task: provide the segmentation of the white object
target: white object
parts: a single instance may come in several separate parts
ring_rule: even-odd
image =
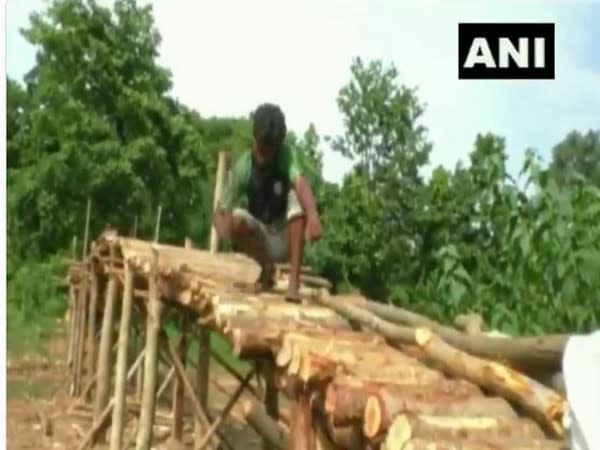
[[[563,356],[563,373],[569,407],[565,422],[569,422],[571,446],[571,450],[600,450],[600,330],[587,335],[574,335],[568,341]]]

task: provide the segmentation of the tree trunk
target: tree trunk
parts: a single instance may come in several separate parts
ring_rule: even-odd
[[[449,380],[445,379],[432,383],[419,383],[417,379],[414,384],[401,384],[402,380],[385,382],[374,380],[338,376],[326,387],[325,410],[334,425],[347,425],[356,420],[363,421],[364,412],[367,401],[370,396],[379,396],[383,398],[413,399],[413,401],[430,401],[436,397],[453,395],[457,400],[481,394],[479,388],[472,384],[461,380]],[[510,406],[501,400],[505,407],[505,411],[511,411]]]
[[[428,329],[422,328],[415,331],[415,338],[417,342],[431,358],[440,363],[449,374],[469,380],[485,388],[519,404],[549,431],[560,437],[564,436],[564,430],[562,424],[562,417],[567,405],[566,401],[555,392],[547,388],[541,384],[507,367],[493,361],[483,359],[472,356],[450,346]]]
[[[411,413],[429,415],[493,417],[515,418],[516,414],[509,404],[503,398],[475,397],[455,397],[451,395],[440,395],[427,399],[404,397],[388,397],[381,395],[370,395],[366,402],[364,412],[364,429],[365,435],[371,438],[386,431],[391,425],[395,417],[404,413]]]
[[[506,439],[545,439],[545,435],[538,425],[530,419],[513,417],[473,416],[464,415],[454,416],[407,414],[400,414],[394,418],[394,425],[399,426],[397,422],[403,421],[402,425],[412,438],[420,438],[434,440],[474,440],[483,438]],[[371,439],[375,438],[374,430],[365,429],[365,434]],[[364,427],[367,428],[367,422]]]
[[[426,317],[398,307],[354,297],[350,300],[354,305],[362,307],[381,318],[393,323],[402,325],[402,333],[396,332],[389,333],[389,338],[394,341],[407,343],[407,340],[397,338],[411,338],[405,335],[405,327],[427,327],[437,334],[449,344],[468,353],[482,357],[508,362],[523,371],[536,370],[561,370],[562,357],[569,335],[551,335],[535,337],[520,337],[500,338],[483,335],[467,335],[449,327],[444,326]],[[347,301],[346,297],[336,297],[343,301]]]

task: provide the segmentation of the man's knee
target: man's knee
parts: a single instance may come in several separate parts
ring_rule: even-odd
[[[236,240],[247,237],[253,234],[253,231],[247,222],[244,217],[240,217],[230,213],[217,213],[213,221],[215,228],[220,239],[225,239]]]

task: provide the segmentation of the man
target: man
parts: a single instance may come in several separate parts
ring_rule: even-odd
[[[234,248],[255,259],[261,267],[261,273],[255,285],[257,291],[271,288],[274,283],[274,263],[290,261],[290,282],[286,297],[288,301],[299,302],[299,281],[305,241],[315,241],[321,237],[321,225],[311,187],[300,166],[296,153],[283,143],[287,132],[284,114],[278,106],[266,103],[259,106],[253,114],[253,143],[252,150],[243,154],[234,165],[225,190],[214,217],[214,224],[220,238],[232,240]]]

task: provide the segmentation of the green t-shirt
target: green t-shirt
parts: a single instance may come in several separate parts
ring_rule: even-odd
[[[246,150],[238,159],[233,166],[228,178],[225,189],[219,203],[219,209],[230,210],[245,204],[247,190],[252,174],[252,153]],[[276,154],[269,168],[284,176],[287,176],[292,184],[302,173],[300,162],[296,151],[285,144]]]

